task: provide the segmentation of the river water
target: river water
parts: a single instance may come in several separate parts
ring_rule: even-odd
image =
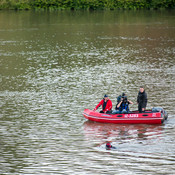
[[[100,175],[161,174],[175,174],[175,55],[175,11],[105,11],[85,12],[79,11],[75,12],[67,11],[54,12],[8,11],[0,11],[0,83],[0,174],[47,174]],[[82,114],[85,108],[93,109],[107,92],[115,107],[117,96],[123,92],[127,93],[129,99],[134,102],[130,110],[137,109],[136,100],[140,84],[144,86],[148,95],[148,108],[159,106],[163,107],[169,114],[168,120],[163,125],[125,125],[93,123],[86,120]],[[117,150],[105,150],[105,141],[111,141],[112,145],[116,146]]]

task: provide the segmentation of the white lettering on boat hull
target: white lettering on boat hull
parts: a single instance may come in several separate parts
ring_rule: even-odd
[[[138,118],[140,116],[137,114],[125,114],[124,117],[127,118]]]

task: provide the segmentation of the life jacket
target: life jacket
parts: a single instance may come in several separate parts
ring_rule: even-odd
[[[128,113],[129,111],[129,103],[127,101],[126,103],[122,102],[119,108],[119,111],[121,111],[125,109]]]

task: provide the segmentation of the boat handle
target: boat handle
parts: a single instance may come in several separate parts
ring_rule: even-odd
[[[117,117],[124,117],[121,115],[117,115]]]

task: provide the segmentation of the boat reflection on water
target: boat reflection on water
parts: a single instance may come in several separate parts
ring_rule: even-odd
[[[162,125],[156,125],[136,124],[117,124],[103,123],[99,123],[90,121],[86,121],[85,123],[84,121],[84,133],[87,140],[92,140],[99,143],[100,142],[103,144],[107,142],[108,141],[112,142],[116,142],[120,144],[128,142],[137,142],[137,143],[141,142],[145,140],[156,140],[161,138],[162,132]]]

